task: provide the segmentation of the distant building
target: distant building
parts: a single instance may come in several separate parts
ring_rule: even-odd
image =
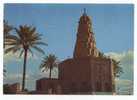
[[[43,78],[41,79],[36,81],[36,93],[45,94],[45,93],[50,94],[58,94],[56,93],[60,94],[61,92],[60,86],[60,82],[59,79],[53,79]]]
[[[15,83],[13,84],[5,84],[3,87],[3,92],[6,94],[15,94],[21,91],[21,87],[19,83]]]
[[[37,80],[37,86],[36,91],[46,91],[46,93],[51,94],[92,94],[95,92],[114,92],[114,88],[115,86],[114,82],[113,65],[111,59],[99,56],[99,51],[96,47],[96,44],[92,27],[92,23],[90,17],[88,16],[87,15],[85,10],[83,14],[80,18],[77,33],[77,38],[73,55],[73,58],[67,59],[63,61],[59,64],[59,78],[57,79],[48,79],[42,78],[44,79]]]

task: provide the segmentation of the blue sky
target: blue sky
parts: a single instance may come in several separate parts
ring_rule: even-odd
[[[133,5],[129,4],[124,5],[118,4],[108,4],[110,5],[102,4],[69,4],[5,4],[4,9],[4,19],[8,21],[8,23],[16,27],[26,24],[28,25],[32,25],[36,27],[38,32],[43,35],[43,41],[48,43],[48,46],[43,48],[46,54],[52,53],[56,55],[57,56],[59,60],[63,60],[69,57],[72,57],[76,39],[76,36],[78,24],[79,19],[83,12],[83,9],[86,8],[87,10],[87,15],[91,17],[92,21],[93,32],[95,33],[96,43],[98,49],[105,53],[112,52],[120,53],[124,51],[133,50],[133,43],[134,13]],[[22,60],[18,61],[11,59],[7,61],[8,57],[7,56],[4,60],[6,66],[9,71],[9,73],[22,73]],[[38,59],[30,58],[27,64],[28,68],[27,69],[28,73],[39,73],[40,71],[38,67],[41,61],[40,60],[44,56],[36,53],[39,57]]]

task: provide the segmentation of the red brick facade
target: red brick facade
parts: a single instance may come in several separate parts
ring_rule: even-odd
[[[61,81],[61,85],[63,93],[84,93],[101,92],[112,92],[114,87],[113,82],[114,77],[112,73],[113,72],[111,60],[107,59],[95,58],[89,57],[85,57],[87,58],[71,59],[66,60],[60,64],[59,70],[60,72],[59,77],[62,82]]]
[[[60,93],[60,89],[61,91],[60,87],[60,83],[58,79],[53,79],[43,78],[41,79],[36,81],[36,91],[42,94],[45,93],[49,94],[53,94],[56,93],[54,94]]]

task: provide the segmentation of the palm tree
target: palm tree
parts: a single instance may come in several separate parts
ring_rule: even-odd
[[[120,65],[120,61],[115,61],[117,60],[110,58],[108,55],[108,57],[103,53],[99,51],[99,57],[101,58],[112,59],[112,60],[114,67],[114,76],[116,77],[120,77],[120,76],[123,72],[123,70],[121,66]]]
[[[112,60],[114,67],[114,76],[116,77],[120,77],[120,76],[123,72],[123,70],[121,66],[120,65],[120,61],[117,61],[113,59]]]
[[[50,70],[49,75],[50,80],[51,78],[51,72],[55,66],[56,68],[57,66],[57,57],[55,55],[51,54],[49,54],[49,55],[45,57],[42,61],[41,66],[40,64],[40,69],[42,69],[42,72],[49,70]]]
[[[13,29],[13,27],[12,26],[8,24],[8,22],[4,20],[3,24],[4,22],[3,29],[4,27],[3,31],[4,39],[3,38],[4,42],[3,41],[4,45],[3,44],[5,50],[5,46],[6,42],[12,40],[12,37],[10,33]],[[6,73],[7,71],[4,67],[3,72],[3,76],[6,76]]]
[[[4,31],[3,29],[4,33],[4,37],[8,36],[10,31],[14,28],[12,26],[8,24],[8,22],[4,20]]]
[[[5,69],[3,69],[3,76],[7,76],[6,75],[7,70]]]
[[[25,80],[26,70],[27,56],[29,51],[32,55],[33,56],[32,48],[33,49],[34,49],[38,51],[43,54],[44,54],[44,51],[37,45],[48,45],[45,43],[41,42],[41,35],[36,32],[36,28],[34,27],[29,26],[25,25],[21,26],[23,25],[19,26],[19,28],[15,28],[16,35],[12,35],[14,36],[14,40],[10,41],[9,41],[5,44],[8,45],[8,48],[6,48],[5,53],[10,53],[8,52],[17,53],[17,51],[20,51],[20,57],[24,54],[23,72],[22,83],[22,91],[24,91],[25,85]]]
[[[99,50],[99,55],[97,55],[101,58],[106,58],[106,57],[103,52],[100,52]]]
[[[13,29],[13,27],[12,26],[8,24],[8,22],[4,20],[4,27],[3,31],[4,35],[4,49],[5,47],[5,43],[10,40],[12,39],[12,35],[10,33]]]

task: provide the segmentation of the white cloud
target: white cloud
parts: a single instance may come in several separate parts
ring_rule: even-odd
[[[112,52],[105,53],[106,56],[110,56],[109,57],[119,61],[119,60],[126,59],[124,58],[128,57],[132,58],[133,56],[133,51],[131,50],[127,51],[121,52],[120,53]]]
[[[118,94],[122,94],[126,95],[129,94],[133,94],[133,81],[129,80],[117,79],[116,80],[116,93]]]
[[[11,53],[5,54],[4,55],[4,63],[8,63],[10,61],[14,61],[21,62],[23,60],[23,56],[19,57],[19,52],[18,52],[14,54],[10,52]],[[29,52],[27,58],[28,59],[38,60],[39,58],[37,54],[35,53],[34,52],[33,57]]]
[[[123,79],[133,80],[133,72],[134,70],[133,69],[134,65],[133,67],[134,56],[133,58],[134,54],[132,50],[128,50],[130,51],[126,51],[119,53],[113,52],[105,53],[105,55],[109,56],[109,57],[114,59],[118,61],[120,61],[120,62],[121,65],[119,65],[123,68],[123,72],[124,72],[121,76],[120,78]]]
[[[4,63],[6,63],[13,60],[13,59],[17,61],[21,61],[21,57],[20,59],[17,54],[13,55],[12,53],[7,53],[9,54],[4,54]]]
[[[5,84],[7,82],[12,83],[12,81],[17,81],[18,83],[21,79],[22,81],[22,74],[20,73],[21,74],[17,73],[18,74],[9,73],[11,74],[6,74],[6,77],[5,75],[4,80]],[[29,74],[26,74],[26,80],[29,80],[31,78]]]
[[[115,80],[118,86],[119,85],[121,84],[124,85],[133,85],[133,81],[129,80],[121,79],[117,79]]]

